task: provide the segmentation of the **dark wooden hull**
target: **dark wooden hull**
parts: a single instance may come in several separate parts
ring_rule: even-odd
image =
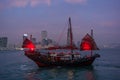
[[[48,67],[61,66],[66,66],[70,67],[79,66],[87,66],[92,64],[97,57],[101,57],[100,56],[99,54],[92,55],[94,56],[80,58],[80,59],[66,60],[58,60],[52,61],[47,59],[49,58],[46,56],[44,56],[37,52],[31,53],[25,52],[25,54],[28,58],[32,60],[40,67]]]

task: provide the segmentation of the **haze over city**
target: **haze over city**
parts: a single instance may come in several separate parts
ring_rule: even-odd
[[[46,30],[48,33],[48,37],[56,41],[59,41],[60,36],[63,35],[61,41],[59,42],[64,43],[66,42],[66,36],[68,24],[68,19],[70,16],[72,20],[72,24],[74,39],[75,42],[80,41],[81,41],[82,37],[87,33],[90,33],[91,27],[94,31],[94,37],[98,45],[111,44],[115,43],[116,44],[120,44],[120,36],[119,38],[120,32],[120,7],[119,2],[120,4],[120,0],[0,0],[0,37],[5,36],[7,36],[9,41],[9,43],[18,43],[22,42],[22,37],[24,33],[31,34],[39,40],[41,39],[41,31]]]

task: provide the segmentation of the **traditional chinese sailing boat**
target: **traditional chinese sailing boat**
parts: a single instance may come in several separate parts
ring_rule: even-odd
[[[93,38],[93,30],[91,30],[91,35],[87,34],[86,35],[82,40],[81,42],[80,49],[78,49],[74,44],[72,31],[71,20],[69,17],[69,24],[67,38],[67,45],[63,47],[57,46],[59,47],[53,47],[47,48],[49,49],[45,52],[41,52],[41,50],[36,50],[35,46],[32,42],[32,41],[27,38],[25,38],[23,42],[23,46],[22,46],[25,50],[25,55],[36,63],[39,67],[43,67],[58,66],[69,66],[67,67],[74,66],[86,66],[91,65],[96,58],[100,57],[100,55],[98,54],[93,54],[93,50],[99,50],[99,49],[96,44]],[[80,51],[81,49],[81,53],[83,51],[89,50],[91,51],[91,55],[87,56],[89,55],[87,55],[83,57],[81,57],[81,54],[77,52],[74,52],[74,50],[78,50]],[[71,52],[64,52],[64,50],[68,50]],[[51,50],[54,50],[54,52],[51,52]],[[59,50],[59,52],[55,52],[58,50]]]

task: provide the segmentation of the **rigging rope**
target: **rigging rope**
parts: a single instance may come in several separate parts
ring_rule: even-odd
[[[58,45],[60,43],[61,39],[62,38],[64,33],[66,29],[66,25],[61,32],[60,37],[59,36],[57,43],[58,41]]]

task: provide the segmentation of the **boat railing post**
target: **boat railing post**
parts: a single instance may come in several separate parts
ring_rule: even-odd
[[[91,49],[91,57],[93,52]]]

